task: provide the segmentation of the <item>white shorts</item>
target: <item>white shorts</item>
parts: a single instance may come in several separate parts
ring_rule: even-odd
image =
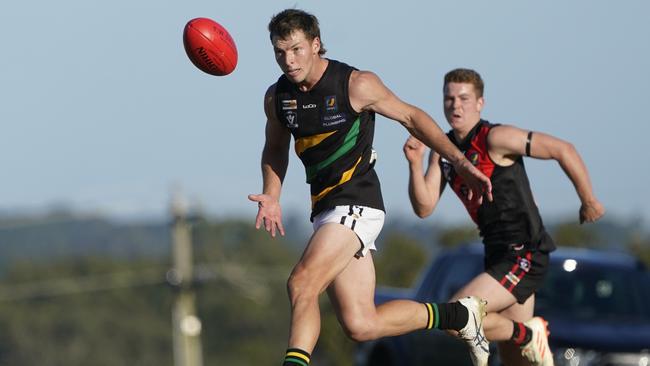
[[[365,256],[369,250],[376,250],[375,241],[382,229],[385,217],[385,213],[381,210],[368,207],[353,205],[347,205],[345,206],[337,206],[333,209],[324,211],[315,216],[313,222],[313,228],[315,232],[321,226],[327,223],[339,223],[353,230],[359,239],[362,246],[356,256]]]

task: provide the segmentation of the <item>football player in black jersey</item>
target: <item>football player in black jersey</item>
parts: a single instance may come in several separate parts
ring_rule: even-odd
[[[292,136],[296,153],[304,165],[311,191],[313,234],[288,280],[288,291],[292,310],[289,340],[284,365],[308,365],[320,331],[319,295],[326,290],[339,319],[348,336],[359,341],[400,334],[424,328],[455,329],[471,346],[473,359],[476,365],[485,365],[489,352],[481,327],[485,304],[481,299],[469,296],[449,304],[424,304],[409,300],[391,301],[376,307],[374,303],[375,271],[371,252],[384,220],[384,207],[374,167],[376,156],[372,148],[375,112],[399,122],[411,133],[444,156],[464,178],[474,201],[491,200],[491,184],[488,178],[471,164],[449,140],[432,118],[420,109],[402,101],[385,86],[377,75],[368,71],[360,71],[341,62],[325,58],[317,20],[313,15],[297,9],[288,9],[275,15],[269,25],[270,38],[282,75],[266,92],[264,103],[266,118],[266,139],[261,159],[263,192],[248,197],[258,204],[256,228],[262,227],[273,236],[284,233],[280,203],[280,194],[288,163],[288,152]]]
[[[523,162],[523,156],[546,160],[552,159],[558,162],[574,186],[581,203],[579,214],[579,222],[594,222],[604,214],[604,208],[594,194],[587,169],[580,156],[572,144],[544,133],[528,131],[509,125],[492,124],[481,118],[484,85],[479,73],[468,69],[455,69],[446,74],[443,88],[445,116],[451,127],[448,137],[478,169],[485,173],[492,180],[494,200],[480,202],[469,200],[464,179],[456,174],[455,168],[435,151],[430,153],[426,173],[422,170],[426,146],[414,137],[409,137],[403,149],[409,165],[409,194],[414,211],[422,219],[433,212],[446,185],[450,186],[461,200],[478,227],[485,246],[486,258],[485,272],[476,277],[455,294],[452,300],[471,294],[488,300],[488,315],[483,323],[488,341],[498,341],[501,358],[507,365],[526,364],[525,360],[535,365],[553,365],[553,359],[548,347],[546,321],[533,315],[535,294],[546,272],[549,252],[556,248],[545,229],[532,195]]]

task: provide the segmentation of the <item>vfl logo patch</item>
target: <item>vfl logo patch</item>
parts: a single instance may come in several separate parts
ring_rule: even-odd
[[[291,111],[287,111],[286,113],[285,111],[285,117],[287,121],[287,122],[286,126],[289,128],[297,128],[298,126],[297,120],[297,116],[296,112]]]
[[[519,261],[519,266],[523,271],[527,272],[530,270],[531,264],[529,260],[525,258],[520,258]]]
[[[336,112],[338,111],[338,107],[336,97],[335,95],[331,96],[327,96],[325,99],[325,110],[328,112]]]
[[[282,110],[296,110],[297,108],[297,100],[293,99],[294,100],[282,100]]]

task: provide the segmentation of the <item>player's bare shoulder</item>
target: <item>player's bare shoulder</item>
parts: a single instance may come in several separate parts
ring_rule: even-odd
[[[487,138],[490,156],[500,165],[510,165],[515,160],[517,155],[523,155],[524,153],[527,131],[510,124],[500,124],[491,128]]]
[[[352,107],[357,111],[361,111],[366,109],[381,99],[387,90],[378,75],[371,71],[354,70],[350,76],[348,90]]]
[[[528,132],[514,125],[508,124],[499,124],[492,127],[488,135],[488,143],[496,145],[502,145],[510,143],[514,139],[516,139],[523,134],[524,135]]]
[[[369,88],[373,88],[378,85],[382,85],[380,78],[372,71],[359,70],[355,70],[350,74],[349,85],[349,91],[351,95],[354,94],[356,95],[366,93]]]

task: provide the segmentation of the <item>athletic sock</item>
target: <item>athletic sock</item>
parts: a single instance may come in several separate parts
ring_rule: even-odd
[[[466,325],[469,318],[469,313],[466,307],[458,302],[452,303],[442,303],[444,304],[428,303],[424,304],[427,309],[428,319],[426,329],[431,329],[433,328],[446,330],[449,329],[459,331]]]
[[[513,321],[513,333],[511,339],[514,343],[520,346],[523,346],[529,343],[532,338],[532,330],[528,327],[527,327],[522,323]]]
[[[310,354],[300,349],[294,348],[287,349],[284,361],[283,366],[305,366],[309,365],[310,361]]]

